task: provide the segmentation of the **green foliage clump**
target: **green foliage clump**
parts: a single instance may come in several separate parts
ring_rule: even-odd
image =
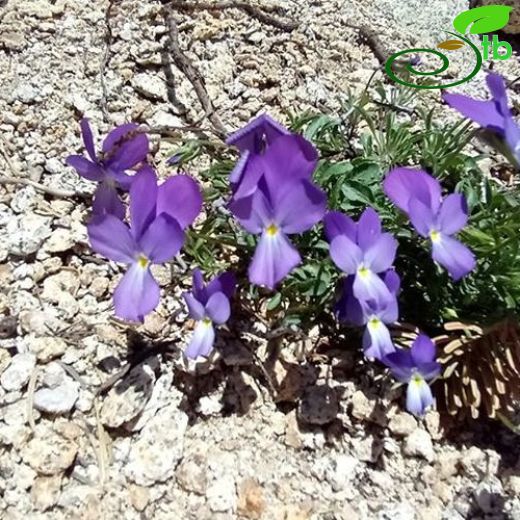
[[[399,242],[396,269],[403,280],[399,298],[402,321],[412,323],[430,333],[437,333],[446,321],[455,319],[483,324],[491,323],[512,313],[520,314],[520,189],[497,181],[483,164],[489,164],[489,158],[471,153],[469,143],[476,135],[467,122],[447,123],[442,111],[428,110],[415,106],[416,94],[412,89],[377,85],[369,95],[368,88],[356,97],[349,93],[339,114],[303,114],[290,117],[292,130],[301,133],[319,148],[321,158],[313,180],[327,192],[330,210],[339,210],[356,219],[367,206],[373,207],[381,216],[385,229],[394,234]],[[382,191],[382,182],[389,169],[396,166],[419,166],[439,179],[448,192],[457,191],[466,195],[470,209],[469,224],[460,235],[461,240],[475,252],[478,262],[476,270],[461,282],[453,283],[445,271],[433,262],[427,244],[412,229],[404,215],[391,204]],[[329,258],[328,248],[321,225],[294,240],[305,261],[283,283],[275,294],[267,294],[256,288],[249,289],[248,297],[252,302],[265,303],[264,309],[274,317],[277,325],[296,324],[303,327],[321,321],[332,313],[339,274]],[[211,148],[211,165],[201,173],[206,186],[207,218],[201,226],[190,234],[186,250],[192,261],[208,272],[231,268],[245,273],[255,245],[255,239],[241,230],[226,208],[230,191],[228,177],[236,159],[231,151]],[[208,151],[207,146],[193,141],[179,150],[181,167]]]

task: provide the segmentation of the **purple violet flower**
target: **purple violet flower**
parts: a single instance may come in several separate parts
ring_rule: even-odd
[[[182,157],[181,153],[176,153],[166,160],[166,164],[170,166],[174,166],[180,162]]]
[[[183,229],[192,222],[200,210],[201,204],[201,197],[196,184],[191,178],[182,175],[171,178],[158,187],[155,172],[148,166],[137,173],[130,188],[130,227],[114,215],[108,214],[95,216],[87,227],[92,248],[98,253],[113,261],[127,264],[129,268],[114,291],[114,303],[116,315],[125,320],[142,322],[145,315],[152,311],[159,303],[160,289],[150,270],[151,264],[159,264],[169,261],[179,252],[184,240]]]
[[[389,172],[384,181],[384,191],[394,204],[408,215],[413,226],[420,235],[430,240],[432,245],[432,256],[434,260],[447,269],[451,277],[456,281],[467,275],[475,268],[476,262],[474,255],[466,246],[451,236],[460,231],[466,225],[468,218],[468,210],[465,197],[460,194],[450,194],[442,201],[440,183],[424,171],[407,168],[396,168]]]
[[[184,293],[183,296],[188,307],[190,317],[197,322],[193,335],[184,355],[191,359],[195,359],[200,356],[207,357],[212,352],[215,336],[214,325],[223,325],[230,317],[230,300],[234,294],[236,283],[234,275],[229,272],[224,273],[215,278],[205,286],[200,269],[195,269],[193,273],[193,289],[191,293]]]
[[[300,168],[302,155],[290,153],[298,136],[289,136],[278,139],[262,156],[263,172],[253,192],[249,196],[233,200],[230,204],[230,209],[242,226],[251,233],[261,235],[249,270],[249,278],[252,283],[266,286],[272,289],[293,269],[302,261],[300,255],[288,239],[287,235],[301,233],[311,228],[322,219],[326,209],[326,194],[306,178],[302,177]],[[286,154],[280,154],[279,143],[286,140]]]
[[[242,152],[241,156],[230,175],[230,180],[233,190],[235,199],[237,199],[251,195],[255,189],[266,168],[264,156],[268,150],[276,144],[276,153],[270,156],[270,161],[277,160],[279,164],[278,171],[282,171],[286,166],[295,168],[300,172],[300,176],[310,178],[317,165],[318,156],[317,151],[313,145],[302,137],[292,134],[285,128],[265,113],[253,120],[244,127],[233,134],[227,139],[226,143],[237,147]]]
[[[408,384],[407,389],[406,407],[408,411],[417,416],[422,416],[426,411],[430,407],[434,404],[434,399],[430,388],[427,382],[439,375],[441,368],[440,364],[435,360],[436,354],[436,349],[434,344],[428,336],[424,335],[419,335],[413,343],[410,349],[402,348],[393,353],[387,355],[383,361],[390,369],[395,378],[400,382]]]
[[[474,99],[466,95],[444,93],[443,98],[450,106],[458,111],[464,116],[480,125],[480,126],[493,132],[499,137],[504,139],[516,162],[520,164],[520,128],[516,123],[508,106],[508,102],[505,81],[499,74],[488,74],[486,81],[492,97],[492,99],[486,101]]]
[[[324,218],[326,235],[330,245],[330,255],[336,266],[348,275],[354,275],[353,286],[353,294],[357,300],[368,301],[373,300],[379,305],[392,299],[391,292],[379,275],[391,268],[394,261],[397,248],[397,242],[391,234],[382,232],[381,222],[377,213],[372,208],[367,208],[356,224],[350,217],[338,212],[329,212]]]
[[[511,113],[508,107],[507,96],[504,81],[502,77],[496,74],[488,74],[486,81],[492,96],[492,100],[479,100],[460,94],[443,93],[443,98],[446,103],[466,117],[483,127],[491,130],[503,135],[505,130],[505,119],[512,118]]]
[[[139,126],[135,124],[125,124],[117,127],[109,133],[103,142],[101,152],[96,154],[93,136],[88,120],[84,118],[80,123],[83,141],[88,157],[77,155],[67,156],[66,163],[75,169],[79,175],[91,181],[99,183],[93,202],[93,213],[97,215],[112,214],[122,220],[125,215],[125,208],[117,193],[117,188],[128,190],[133,178],[125,172],[145,160],[148,152],[148,137],[142,133],[133,133]]]
[[[354,276],[347,277],[344,281],[343,294],[336,306],[339,320],[354,326],[366,326],[363,336],[363,347],[365,356],[369,359],[375,359],[382,360],[386,355],[396,351],[386,324],[392,324],[398,320],[398,307],[397,296],[400,286],[400,279],[395,271],[389,270],[383,276],[383,280],[389,291],[391,296],[388,300],[379,301],[375,300],[365,301],[359,300],[354,296],[353,287]]]
[[[248,151],[255,154],[260,154],[264,152],[267,147],[279,137],[283,135],[289,135],[290,131],[267,114],[264,113],[251,120],[247,125],[231,134],[226,140],[226,144],[237,147],[242,152]]]

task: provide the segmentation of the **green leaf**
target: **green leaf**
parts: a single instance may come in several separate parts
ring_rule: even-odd
[[[266,306],[268,311],[271,311],[275,309],[280,305],[282,297],[282,293],[278,292],[268,301],[267,306]]]
[[[480,34],[492,32],[500,30],[508,24],[512,7],[500,5],[489,5],[468,10],[461,13],[454,19],[453,24],[454,28],[464,35],[471,24],[470,34]]]

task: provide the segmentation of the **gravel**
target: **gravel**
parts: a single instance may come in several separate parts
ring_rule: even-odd
[[[1,174],[23,177],[54,190],[76,191],[80,196],[68,201],[26,186],[0,185],[0,314],[17,318],[15,336],[0,340],[0,518],[74,518],[235,519],[311,520],[481,518],[520,518],[517,478],[520,461],[517,441],[497,424],[478,424],[450,438],[435,411],[420,422],[403,412],[399,391],[386,399],[374,394],[374,383],[356,375],[350,381],[335,380],[333,367],[288,357],[274,369],[282,401],[277,407],[257,374],[256,361],[240,343],[226,345],[225,361],[187,371],[178,353],[145,359],[106,391],[96,393],[102,383],[119,373],[130,352],[140,352],[157,336],[184,342],[185,330],[177,324],[184,311],[180,296],[187,276],[172,289],[170,270],[157,271],[162,288],[170,287],[159,308],[134,331],[113,319],[110,295],[121,274],[118,265],[98,262],[86,244],[88,205],[85,197],[93,188],[63,163],[66,155],[82,151],[78,120],[87,115],[100,136],[115,124],[131,120],[156,126],[185,126],[186,118],[169,103],[160,52],[166,30],[158,2],[133,0],[113,1],[110,18],[113,38],[105,74],[108,119],[103,118],[100,66],[104,58],[105,12],[108,2],[69,0],[0,1],[0,143],[10,163],[0,155]],[[348,89],[360,90],[379,63],[350,24],[371,24],[390,53],[415,45],[433,46],[458,12],[466,8],[466,1],[440,2],[377,0],[324,0],[309,2],[275,2],[288,10],[283,16],[300,21],[300,28],[290,33],[265,25],[240,10],[178,14],[181,46],[202,74],[207,91],[226,129],[233,130],[264,109],[287,123],[289,112],[335,110]],[[175,92],[189,119],[210,129],[189,81],[174,67]],[[152,156],[161,177],[171,172],[165,163],[173,143],[154,138]],[[511,79],[520,75],[518,59],[496,63],[496,69]],[[460,89],[484,96],[483,73]],[[438,93],[424,94],[432,105],[439,105]]]

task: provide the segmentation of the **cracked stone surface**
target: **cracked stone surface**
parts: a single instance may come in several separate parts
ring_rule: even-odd
[[[236,356],[228,356],[225,375],[219,367],[199,367],[196,385],[181,366],[178,354],[145,360],[105,393],[95,394],[102,383],[122,369],[131,347],[126,327],[113,320],[111,294],[122,273],[120,266],[100,261],[89,251],[85,227],[92,184],[80,178],[63,161],[68,154],[82,152],[78,121],[88,116],[99,137],[116,124],[130,121],[163,127],[186,125],[182,115],[169,103],[160,53],[166,31],[159,1],[123,0],[113,3],[110,16],[113,38],[106,73],[108,121],[103,118],[100,67],[104,54],[106,0],[9,0],[0,2],[0,143],[11,164],[0,155],[1,175],[19,175],[56,190],[75,191],[83,196],[71,200],[59,199],[28,186],[0,185],[0,316],[16,316],[16,329],[0,339],[0,518],[13,519],[114,518],[168,520],[234,519],[299,520],[520,518],[518,439],[497,423],[479,425],[447,439],[434,411],[421,422],[404,413],[399,398],[378,399],[366,377],[343,382],[327,379],[322,366],[292,363],[276,371],[283,398],[277,406],[251,368],[256,360],[238,343]],[[280,16],[298,20],[299,27],[290,33],[265,25],[240,10],[177,13],[181,46],[200,71],[218,115],[228,131],[235,129],[263,110],[287,123],[289,112],[335,110],[349,89],[361,90],[379,62],[350,25],[360,23],[371,25],[389,52],[417,46],[434,46],[457,13],[467,8],[467,1],[324,0],[268,2],[285,10]],[[182,273],[173,288],[170,269],[156,270],[164,294],[160,306],[136,330],[143,338],[158,337],[166,330],[171,338],[182,341],[186,333],[175,316],[186,316],[180,294],[189,286],[189,273]],[[191,119],[210,129],[190,82],[174,67],[176,93]],[[162,177],[172,172],[165,162],[174,143],[152,137],[152,159]],[[519,57],[495,64],[495,70],[512,80],[520,75]],[[485,97],[484,71],[460,90]],[[463,54],[453,57],[454,75],[464,72]],[[440,108],[439,93],[427,93],[428,102]]]

